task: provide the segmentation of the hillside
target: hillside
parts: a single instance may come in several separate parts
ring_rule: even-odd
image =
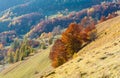
[[[9,1],[7,0],[6,0],[2,2],[0,0],[1,9],[2,9],[4,10],[0,12],[0,26],[0,33],[5,31],[14,30],[14,28],[21,27],[20,30],[24,30],[25,33],[22,33],[22,35],[26,34],[28,31],[29,33],[29,31],[31,27],[36,25],[37,24],[42,20],[44,20],[46,16],[48,16],[56,14],[59,12],[60,13],[65,13],[66,9],[68,11],[66,12],[74,11],[78,11],[82,9],[90,7],[97,4],[101,4],[99,3],[103,1],[101,1],[95,0],[98,2],[96,3],[92,1],[94,0],[89,1],[85,0],[76,1],[78,0],[69,1],[65,0],[67,1],[55,0],[47,1],[47,2],[44,0],[19,0],[21,1],[17,0],[11,0],[11,1],[12,2],[8,3]],[[31,15],[31,13],[37,13],[41,15],[42,17],[37,16],[40,18],[36,20],[34,20],[36,18],[32,17],[28,19],[24,18],[19,18],[22,16],[27,17],[25,16],[27,15],[25,14],[33,16],[37,14],[33,14]],[[12,27],[10,26],[12,22],[16,19],[18,18],[21,20],[19,21],[18,21],[13,24],[12,23]],[[20,26],[22,26],[26,27],[29,29],[27,30],[26,30]],[[21,35],[21,33],[16,33],[19,35]],[[83,5],[85,4],[87,3],[87,5]],[[1,26],[5,26],[3,27],[1,27]],[[52,1],[52,6],[51,4]],[[32,19],[33,19],[33,20],[29,20]],[[28,22],[23,22],[26,21]]]
[[[120,51],[120,28],[119,30],[120,24],[119,25],[120,20],[120,16],[114,18],[97,25],[98,38],[96,40],[85,47],[80,51],[78,53],[76,58],[55,69],[51,71],[52,67],[50,65],[50,61],[48,57],[50,49],[51,48],[49,48],[38,53],[33,56],[31,56],[25,60],[14,64],[12,64],[3,71],[0,74],[0,78],[37,78],[42,77],[42,74],[44,74],[45,78],[81,78],[79,77],[86,78],[105,78],[110,76],[110,78],[119,77],[120,67],[119,59]],[[47,72],[52,71],[49,73]]]
[[[23,40],[24,37],[27,37],[31,39],[32,40],[39,38],[41,34],[45,32],[46,33],[52,32],[54,29],[55,28],[59,26],[61,30],[67,27],[70,23],[75,21],[78,22],[83,18],[89,14],[89,12],[90,8],[94,7],[95,11],[92,10],[91,16],[96,19],[101,19],[99,18],[103,15],[107,16],[110,13],[115,12],[120,9],[120,4],[116,2],[117,3],[112,3],[113,0],[89,0],[91,1],[85,0],[52,0],[48,1],[42,0],[2,0],[0,2],[0,45],[2,45],[2,50],[0,50],[0,63],[3,62],[3,59],[6,58],[8,49],[9,49],[12,44],[13,42],[14,44],[15,39]],[[99,11],[99,15],[98,13]],[[103,6],[105,7],[102,7]],[[107,10],[109,11],[106,11]]]
[[[120,76],[120,62],[119,64],[120,58],[119,59],[120,55],[120,16],[119,16],[115,18],[114,18],[97,25],[98,34],[98,38],[94,41],[88,45],[78,52],[77,57],[74,59],[57,68],[53,71],[50,72],[50,73],[42,76],[45,76],[40,78],[119,78]]]
[[[102,4],[93,6],[87,9],[84,9],[77,12],[70,12],[70,13],[66,15],[60,14],[56,17],[53,17],[49,19],[45,20],[44,20],[39,23],[32,29],[27,33],[27,36],[32,39],[35,38],[39,37],[41,33],[46,32],[47,32],[47,33],[52,31],[56,26],[60,26],[62,28],[67,28],[68,26],[71,22],[75,22],[79,23],[83,17],[84,18],[85,16],[89,16],[93,18],[95,19],[93,20],[101,20],[99,19],[103,16],[107,16],[113,12],[115,12],[119,10],[120,10],[120,4],[118,3],[104,3]]]
[[[119,58],[120,56],[120,12],[118,12],[120,9],[120,1],[116,0],[89,0],[91,1],[85,0],[51,0],[46,2],[45,0],[20,0],[22,1],[14,0],[10,1],[14,3],[10,5],[7,0],[3,0],[3,5],[0,3],[4,8],[0,8],[0,78],[119,78],[120,68]],[[96,27],[97,29],[97,39],[96,36]],[[9,6],[4,7],[4,5],[8,5]],[[52,68],[56,66],[58,68]]]
[[[26,60],[15,63],[10,65],[4,70],[0,73],[0,78],[36,78],[36,77],[39,72],[39,75],[47,71],[51,70],[50,61],[48,57],[49,53],[49,49],[50,51],[49,47],[47,50],[44,50],[40,51],[36,54],[27,58]]]
[[[8,37],[8,34],[4,35],[6,36],[2,35],[0,37],[0,44],[1,42],[4,46],[8,46],[15,40],[13,39],[18,38],[22,39],[25,35],[29,35],[28,37],[32,39],[37,38],[44,32],[52,32],[53,29],[59,25],[62,27],[60,28],[66,28],[68,24],[74,21],[78,22],[82,18],[85,16],[87,15],[85,13],[81,14],[81,11],[79,14],[78,12],[85,9],[92,7],[96,5],[101,5],[102,7],[101,3],[104,1],[105,1],[107,5],[106,11],[108,9],[113,9],[114,7],[114,10],[111,10],[109,13],[114,12],[118,10],[119,10],[119,5],[116,1],[115,6],[113,3],[112,5],[107,2],[112,2],[112,0],[89,0],[91,1],[85,0],[52,0],[48,1],[42,0],[11,0],[10,2],[7,0],[3,0],[5,1],[0,1],[0,34],[6,33],[12,32],[10,31],[14,32],[14,35],[10,35],[12,36]],[[107,13],[105,10],[105,14],[104,11],[102,15],[108,15],[108,11]],[[100,15],[99,15],[95,18],[99,18],[101,16],[101,12]],[[15,37],[11,40],[10,37],[14,36],[15,34]],[[97,11],[98,12],[100,9],[97,10]],[[8,39],[11,41],[9,42]],[[112,6],[114,5],[115,7]],[[109,6],[108,8],[107,6]],[[54,18],[55,17],[57,18]],[[76,18],[77,17],[79,18]]]

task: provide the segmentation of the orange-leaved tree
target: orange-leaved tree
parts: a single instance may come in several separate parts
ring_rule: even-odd
[[[57,67],[61,65],[67,61],[68,60],[67,55],[65,44],[60,40],[62,39],[57,39],[54,44],[50,52],[50,55],[49,56],[52,61],[52,65],[53,67]]]
[[[78,23],[71,23],[68,27],[62,34],[62,35],[61,39],[56,40],[50,52],[50,58],[52,61],[52,65],[53,67],[57,67],[61,65],[67,61],[71,58],[72,58],[72,56],[80,50],[84,45],[85,44],[92,41],[96,38],[95,25],[94,21],[91,20],[91,18],[87,18],[87,17],[83,19],[82,23],[76,24]]]
[[[62,41],[65,45],[67,47],[66,50],[68,54],[67,57],[70,58],[71,58],[72,55],[76,52],[78,52],[78,49],[79,51],[82,45],[82,40],[79,34],[79,33],[82,29],[83,28],[78,25],[79,24],[73,23],[71,23],[65,32],[63,32],[61,40],[62,40]]]

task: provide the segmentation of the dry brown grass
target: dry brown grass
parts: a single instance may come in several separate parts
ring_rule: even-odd
[[[45,78],[120,78],[120,16],[117,17],[112,19],[111,19],[102,23],[98,25],[97,26],[98,33],[98,38],[94,41],[85,47],[80,51],[77,53],[78,57],[70,61],[59,67],[54,70],[54,74],[49,75],[46,77],[42,77]]]

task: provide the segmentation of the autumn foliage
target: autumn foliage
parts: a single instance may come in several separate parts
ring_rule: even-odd
[[[53,67],[57,67],[61,65],[73,57],[73,55],[79,51],[82,47],[90,42],[95,40],[97,36],[96,35],[97,30],[96,29],[95,24],[97,24],[97,21],[96,23],[95,20],[92,19],[92,17],[87,17],[85,16],[81,21],[81,22],[77,24],[78,23],[71,23],[68,27],[65,32],[62,33],[62,35],[61,39],[56,40],[56,41],[52,48],[50,52],[50,56],[49,56],[52,61],[52,65]],[[99,22],[98,23],[100,23],[112,18],[116,17],[117,15],[117,14],[113,12],[113,13],[108,15],[107,17],[103,16],[101,16],[101,18]]]
[[[50,54],[50,58],[52,61],[52,65],[53,67],[57,67],[61,65],[70,59],[71,59],[74,54],[75,53],[76,53],[82,48],[84,44],[88,43],[93,40],[94,40],[94,39],[95,37],[96,36],[94,33],[94,36],[92,36],[94,32],[95,34],[96,33],[95,29],[95,25],[94,22],[90,22],[88,21],[91,20],[91,18],[85,17],[88,19],[90,19],[88,20],[86,20],[81,23],[77,24],[78,23],[71,23],[68,27],[65,32],[62,33],[62,35],[61,39],[56,40],[51,50]],[[94,37],[93,39],[92,37],[93,37]],[[89,24],[86,24],[87,23]]]
[[[59,39],[55,41],[55,43],[52,48],[50,54],[50,58],[52,61],[52,65],[53,67],[57,67],[61,65],[67,61],[68,59],[67,58],[67,54],[65,44],[61,41],[63,40]]]
[[[96,21],[100,20],[101,16],[103,16],[107,17],[108,15],[113,13],[114,12],[118,12],[116,11],[120,10],[120,4],[118,3],[104,3],[102,4],[93,6],[90,8],[81,10],[77,12],[71,12],[68,14],[64,16],[64,15],[60,17],[56,17],[51,19],[43,20],[35,26],[34,27],[28,34],[28,37],[32,39],[34,38],[38,38],[41,33],[46,32],[47,32],[47,33],[52,31],[56,26],[60,25],[61,28],[65,28],[68,27],[68,26],[70,23],[75,21],[75,22],[79,23],[80,20],[81,22],[81,18],[82,20],[85,16],[89,16],[96,19]]]
[[[99,23],[106,21],[106,20],[114,18],[114,17],[118,16],[118,14],[114,12],[110,14],[106,17],[105,16],[101,16],[101,20],[100,18]]]

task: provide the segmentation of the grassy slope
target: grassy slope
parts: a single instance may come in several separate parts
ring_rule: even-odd
[[[78,53],[78,57],[77,57],[74,59],[57,68],[50,74],[45,75],[44,74],[45,78],[120,78],[120,16],[114,18],[102,23],[97,25],[98,33],[98,38],[96,40],[85,47],[80,51]]]
[[[49,78],[53,77],[54,78],[81,78],[79,77],[86,78],[97,78],[102,76],[106,77],[107,76],[111,76],[112,78],[112,74],[114,77],[113,78],[116,76],[119,76],[120,68],[120,62],[119,64],[120,58],[119,58],[120,56],[120,16],[117,17],[100,24],[97,26],[98,32],[98,39],[90,44],[84,48],[78,53],[78,57],[61,66],[54,70],[56,74],[52,74],[47,77]],[[41,74],[41,72],[44,72],[45,70],[45,73],[50,70],[51,70],[50,63],[50,61],[48,57],[50,48],[46,50],[42,51],[42,52],[30,57],[28,60],[25,60],[21,62],[19,62],[10,66],[11,67],[6,69],[1,73],[0,74],[0,78],[39,78]],[[38,71],[38,74],[34,74],[37,73]],[[106,31],[106,35],[105,33]],[[115,73],[113,74],[111,73]]]
[[[32,56],[28,59],[21,62],[19,62],[15,64],[12,65],[6,69],[2,72],[0,74],[0,78],[36,78],[38,72],[39,73],[43,72],[49,69],[51,69],[50,65],[50,61],[48,57],[49,53],[49,49],[46,50],[43,50],[42,52],[35,54],[37,55]]]

